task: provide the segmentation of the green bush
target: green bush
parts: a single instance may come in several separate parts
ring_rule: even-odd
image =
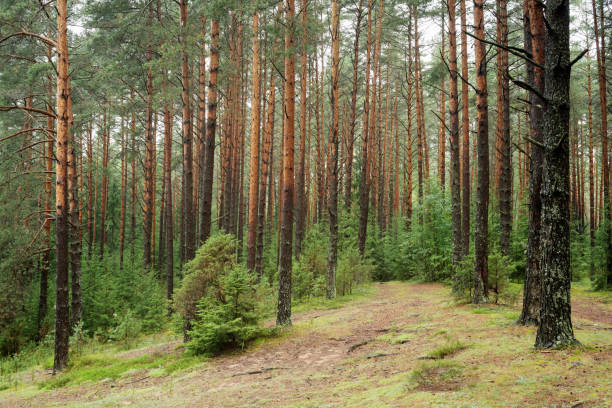
[[[353,294],[352,293],[353,288],[364,282],[368,281],[371,274],[374,268],[372,264],[366,259],[362,259],[357,248],[351,247],[344,250],[339,257],[336,278],[337,294],[341,296]]]
[[[197,303],[208,293],[220,290],[220,280],[224,273],[235,265],[235,257],[236,243],[233,237],[227,234],[217,234],[212,236],[197,250],[194,259],[184,265],[184,272],[185,276],[181,287],[176,290],[173,297],[175,310],[181,317],[188,328],[191,321],[197,318]]]
[[[292,276],[292,297],[295,299],[304,299],[325,294],[325,278],[327,270],[328,237],[323,230],[325,226],[320,224],[316,224],[308,231],[302,244],[302,250],[299,258],[293,263]]]
[[[220,277],[220,284],[218,288],[209,287],[206,295],[197,303],[197,318],[193,323],[193,329],[189,332],[191,340],[186,347],[197,354],[215,354],[227,348],[238,347],[243,348],[250,341],[263,336],[269,335],[275,329],[259,327],[258,322],[261,316],[255,300],[255,277],[243,265],[236,265],[228,271],[227,275]]]

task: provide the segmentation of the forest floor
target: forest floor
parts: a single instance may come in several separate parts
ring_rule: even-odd
[[[23,374],[15,385],[0,392],[0,407],[286,407],[612,407],[612,297],[608,294],[595,294],[582,287],[573,288],[572,309],[576,335],[584,347],[558,351],[534,351],[535,328],[513,325],[519,314],[518,307],[457,305],[446,287],[440,285],[391,282],[371,285],[366,294],[346,303],[335,303],[333,307],[294,313],[294,326],[278,338],[261,341],[246,350],[208,359],[184,356],[179,340],[168,335],[151,338],[151,345],[121,352],[109,349],[78,357],[69,371],[56,377],[40,367]]]

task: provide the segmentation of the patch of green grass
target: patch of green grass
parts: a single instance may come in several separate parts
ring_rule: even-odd
[[[423,363],[416,367],[412,372],[409,379],[409,387],[413,389],[419,387],[430,387],[439,388],[444,386],[444,383],[462,376],[463,370],[461,365],[455,362],[443,361],[433,362]]]
[[[181,358],[171,362],[163,367],[163,371],[165,375],[169,375],[176,372],[185,370],[192,367],[210,360],[206,357],[200,356],[184,356]]]
[[[336,309],[340,308],[347,303],[368,298],[375,294],[375,286],[372,284],[362,284],[354,289],[352,294],[338,297],[332,300],[328,300],[324,296],[311,298],[300,302],[292,306],[293,310],[293,313],[300,313],[310,311],[324,309],[322,310]]]
[[[436,360],[440,360],[446,357],[451,356],[467,348],[469,346],[459,341],[454,341],[446,344],[433,350],[428,353],[428,357]]]
[[[74,361],[70,363],[66,371],[48,380],[42,382],[38,385],[42,389],[53,389],[62,387],[68,385],[74,385],[86,382],[94,382],[106,379],[116,380],[128,372],[138,370],[154,368],[162,366],[171,356],[157,353],[142,356],[131,359],[122,359],[102,354],[95,354],[78,357]]]

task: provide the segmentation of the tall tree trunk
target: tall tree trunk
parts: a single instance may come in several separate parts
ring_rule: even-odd
[[[592,97],[591,74],[591,64],[589,52],[587,50],[587,79],[588,101],[588,117],[589,139],[589,227],[590,249],[590,278],[593,279],[595,274],[595,269],[593,260],[595,243],[595,193],[594,189],[595,185],[593,160],[594,154],[593,129],[593,110]]]
[[[415,84],[416,108],[417,130],[417,144],[418,188],[418,202],[421,207],[423,203],[423,195],[424,163],[424,150],[427,148],[424,146],[423,123],[422,125],[423,120],[421,106],[422,102],[420,90],[420,82],[421,82],[419,66],[419,49],[418,14],[416,6],[413,6],[414,26],[414,54]],[[419,212],[419,224],[423,224],[423,213],[421,209]]]
[[[599,28],[596,1],[592,0],[595,40],[597,55],[599,92],[600,96],[602,155],[601,161],[602,169],[603,199],[603,215],[602,219],[603,223],[603,230],[606,241],[604,247],[606,248],[605,271],[605,277],[604,282],[606,287],[612,287],[612,208],[610,205],[610,181],[608,151],[607,118],[607,102],[606,69],[605,60],[606,56],[605,41],[605,32],[603,10],[603,2],[600,2],[600,8],[601,26]]]
[[[185,251],[185,261],[191,260],[195,255],[195,219],[193,211],[193,136],[190,89],[190,76],[187,46],[187,21],[188,15],[187,0],[180,0],[180,19],[182,52],[181,76],[182,92],[182,116],[183,150],[185,189],[183,195],[184,199],[183,208],[184,217]]]
[[[439,110],[441,119],[439,126],[438,155],[438,174],[440,185],[442,192],[445,192],[446,176],[446,161],[445,159],[446,153],[446,79],[443,75],[441,83],[440,100]],[[441,55],[445,57],[445,48],[446,44],[445,35],[445,14],[443,11],[442,16],[442,22],[441,26],[442,34]],[[450,49],[449,51],[449,66],[450,64]],[[450,4],[449,6],[449,19],[450,17]],[[452,65],[449,69],[453,70]],[[450,20],[449,22],[449,29],[450,27]],[[450,46],[450,39],[449,41],[449,48]]]
[[[148,67],[146,81],[146,98],[145,121],[145,153],[144,176],[144,203],[143,238],[144,250],[143,263],[145,268],[149,268],[152,262],[151,255],[151,246],[153,214],[154,209],[153,196],[154,181],[153,178],[153,155],[154,145],[153,122],[153,109],[152,105],[153,89],[152,71]],[[147,48],[146,59],[147,63],[152,62],[152,47],[150,43]],[[153,11],[151,5],[148,6],[148,25],[152,26]]]
[[[57,95],[56,110],[57,118],[56,141],[56,257],[56,312],[53,373],[64,370],[68,362],[69,340],[69,298],[68,271],[69,253],[69,219],[67,183],[69,141],[72,121],[70,81],[69,72],[69,60],[67,36],[67,0],[58,0],[56,5],[57,11]]]
[[[535,344],[535,348],[554,348],[576,344],[571,321],[570,290],[571,273],[570,256],[569,172],[569,140],[570,98],[569,94],[571,67],[570,63],[569,30],[570,22],[569,3],[563,0],[547,0],[546,4],[548,27],[545,43],[545,106],[543,130],[544,158],[543,162],[542,203],[542,243],[541,298],[540,319]]]
[[[351,198],[352,180],[353,158],[355,135],[356,113],[356,109],[358,85],[357,81],[359,64],[359,42],[361,31],[361,27],[363,16],[363,0],[359,0],[356,18],[356,23],[354,44],[353,51],[353,74],[351,98],[351,110],[349,122],[349,138],[347,146],[346,178],[345,185],[345,208],[349,211],[351,207],[352,197]]]
[[[172,138],[173,134],[172,129],[173,119],[172,110],[165,104],[163,113],[164,117],[164,149],[163,180],[165,197],[161,197],[165,201],[164,206],[165,213],[162,215],[165,219],[166,232],[165,237],[166,253],[165,258],[167,290],[167,299],[171,300],[173,295],[174,287],[174,237],[173,228],[174,224],[173,220],[172,171]]]
[[[368,30],[366,50],[365,82],[364,103],[364,117],[362,131],[362,158],[361,179],[359,203],[360,208],[360,212],[358,236],[358,245],[359,251],[362,257],[364,256],[367,233],[369,202],[370,181],[369,154],[369,146],[370,142],[369,138],[370,92],[371,47],[372,39],[372,17],[374,0],[368,0],[368,17],[367,22]]]
[[[498,194],[500,217],[500,247],[502,256],[510,256],[510,236],[512,225],[512,203],[511,199],[512,181],[510,126],[510,118],[509,103],[510,105],[508,62],[508,51],[502,48],[498,50],[497,59],[497,137],[499,141],[499,151],[496,155],[499,159],[497,175],[499,173]],[[508,46],[508,23],[507,0],[496,0],[498,19],[497,23],[498,33],[497,43]]]
[[[81,237],[80,210],[78,194],[79,182],[77,167],[77,158],[81,153],[81,149],[76,149],[77,144],[75,136],[70,129],[69,133],[69,142],[67,160],[68,167],[67,172],[68,182],[67,180],[70,219],[70,246],[69,250],[70,254],[71,284],[71,307],[70,326],[72,330],[81,322],[82,312],[81,271]],[[73,127],[72,100],[71,95],[68,99],[69,124],[71,130]],[[70,78],[68,83],[70,86]]]
[[[481,41],[476,41],[475,46],[477,102],[477,119],[478,123],[477,140],[478,175],[477,186],[475,230],[475,250],[473,304],[488,302],[488,215],[489,193],[489,157],[488,134],[488,103],[486,55],[485,43]],[[485,34],[484,25],[484,0],[474,0],[474,32],[477,37],[484,38]]]
[[[470,203],[470,154],[469,141],[470,137],[469,120],[469,106],[468,81],[469,79],[467,41],[467,21],[466,0],[460,0],[461,38],[461,75],[463,78],[461,87],[462,111],[462,134],[461,185],[462,189],[461,196],[462,203],[461,212],[462,221],[461,226],[463,256],[467,256],[469,252],[470,230],[470,214],[471,210]]]
[[[306,91],[307,87],[307,27],[308,19],[307,0],[301,0],[301,7],[302,40],[300,54],[300,65],[301,70],[300,75],[300,117],[299,121],[300,125],[300,154],[298,163],[296,201],[296,226],[294,251],[297,259],[300,255],[305,232],[305,227],[307,204],[305,200],[305,177],[306,137],[306,99],[307,95]]]
[[[332,0],[331,5],[331,34],[332,46],[331,91],[332,124],[329,148],[329,172],[330,176],[329,187],[329,199],[328,203],[330,230],[328,261],[328,268],[326,278],[326,295],[327,299],[334,299],[336,296],[336,273],[338,250],[338,157],[339,139],[338,135],[339,127],[339,41],[340,43],[338,0]]]
[[[37,331],[38,341],[42,340],[43,334],[43,327],[44,321],[47,315],[48,301],[48,276],[50,268],[51,252],[52,241],[51,240],[51,220],[53,215],[51,207],[52,199],[52,195],[53,175],[52,177],[54,152],[53,145],[53,138],[46,136],[44,159],[46,175],[44,186],[45,193],[44,216],[44,225],[45,237],[47,248],[43,253],[42,257],[41,268],[39,300],[37,322]],[[46,120],[46,127],[49,134],[53,133],[55,124],[53,117],[49,115]],[[52,107],[49,103],[46,108],[49,113],[54,112]],[[51,84],[48,89],[52,91]]]
[[[449,42],[450,93],[450,105],[449,109],[450,117],[450,159],[451,175],[450,173],[452,210],[451,211],[452,217],[453,251],[453,261],[456,266],[462,258],[463,252],[461,229],[461,199],[460,178],[459,123],[458,110],[457,55],[457,44],[455,20],[456,16],[456,5],[453,0],[448,6]]]
[[[107,112],[105,106],[103,114],[102,139],[103,146],[102,149],[102,177],[100,215],[100,237],[99,246],[100,244],[99,253],[100,259],[103,259],[104,255],[104,250],[106,239],[106,214],[108,199],[108,184],[109,180],[108,167],[109,154],[110,134],[109,125],[107,121]]]
[[[252,45],[253,49],[252,78],[252,91],[250,139],[249,190],[248,229],[247,250],[247,259],[246,263],[249,270],[253,271],[255,266],[258,211],[259,158],[260,128],[260,75],[258,25],[259,23],[259,16],[257,12],[253,14],[253,21],[252,25],[253,33]]]
[[[201,26],[200,37],[201,37],[200,50],[198,88],[198,111],[197,109],[199,148],[197,156],[198,176],[198,211],[194,213],[194,217],[199,224],[198,246],[204,244],[202,232],[203,225],[202,224],[204,201],[203,203],[204,189],[204,169],[206,165],[205,156],[206,124],[206,55],[205,51],[204,40],[206,33],[206,15],[201,16]]]
[[[531,144],[529,160],[529,208],[528,233],[526,253],[526,265],[522,312],[518,320],[519,324],[528,325],[538,324],[540,314],[541,260],[541,245],[540,239],[542,211],[541,191],[542,183],[542,169],[543,153],[541,148],[536,144]],[[534,0],[526,0],[527,9],[525,35],[526,49],[531,52],[536,63],[543,66],[545,62],[544,43],[546,35],[544,25],[542,4]],[[530,93],[530,138],[540,144],[543,139],[543,127],[544,113],[543,109],[544,103],[536,94]],[[544,72],[540,67],[527,64],[527,79],[540,94],[544,94]]]
[[[219,23],[213,19],[211,22],[209,70],[207,124],[204,145],[204,165],[202,181],[202,202],[200,208],[200,240],[203,244],[210,235],[211,227],[212,195],[214,176],[214,162],[215,136],[217,116],[217,88],[219,64]]]
[[[121,179],[120,198],[120,230],[119,259],[120,259],[119,266],[121,271],[123,268],[124,257],[125,239],[126,206],[127,192],[127,176],[126,139],[126,133],[124,117],[122,115],[121,120]]]
[[[279,284],[277,319],[277,325],[291,325],[291,283],[292,261],[293,217],[294,173],[294,126],[295,104],[295,62],[294,45],[295,11],[294,0],[286,0],[285,17],[285,54],[284,63],[285,67],[284,100],[284,130],[282,195],[281,232]]]
[[[269,188],[271,192],[274,186],[269,183],[269,175],[273,170],[271,160],[271,147],[273,137],[275,106],[275,83],[273,70],[270,70],[269,88],[267,102],[267,112],[263,112],[267,115],[262,145],[262,160],[261,181],[260,181],[257,236],[256,271],[259,282],[263,274],[264,229],[266,208],[266,189]],[[267,204],[272,206],[272,201]]]
[[[136,175],[136,163],[137,153],[135,139],[136,120],[134,111],[131,112],[131,147],[130,151],[131,155],[131,200],[130,204],[131,208],[131,262],[133,266],[135,255],[136,224],[136,202],[137,198]],[[131,94],[131,101],[134,102],[134,93],[132,89]],[[95,218],[94,220],[94,231],[95,229]],[[94,202],[94,208],[95,206],[95,200]]]

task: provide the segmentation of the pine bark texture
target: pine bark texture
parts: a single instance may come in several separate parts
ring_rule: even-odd
[[[543,162],[542,203],[542,243],[541,298],[540,319],[535,344],[536,348],[556,348],[576,344],[571,321],[570,288],[571,283],[570,258],[569,159],[570,81],[571,67],[570,63],[569,30],[570,20],[569,3],[563,0],[548,0],[546,4],[548,27],[545,43],[545,108],[543,130],[544,158]]]
[[[476,40],[475,45],[477,104],[477,160],[478,168],[475,225],[475,245],[473,303],[477,304],[488,302],[488,215],[489,193],[489,156],[488,133],[488,102],[486,55],[485,42]],[[474,26],[475,37],[485,38],[484,23],[484,0],[474,0]]]
[[[295,92],[295,62],[294,45],[295,7],[294,0],[286,0],[285,7],[285,54],[284,63],[285,67],[284,100],[284,129],[282,193],[281,198],[282,202],[281,209],[280,259],[279,284],[277,318],[277,325],[291,325],[291,287],[293,228],[294,168],[294,146]]]

